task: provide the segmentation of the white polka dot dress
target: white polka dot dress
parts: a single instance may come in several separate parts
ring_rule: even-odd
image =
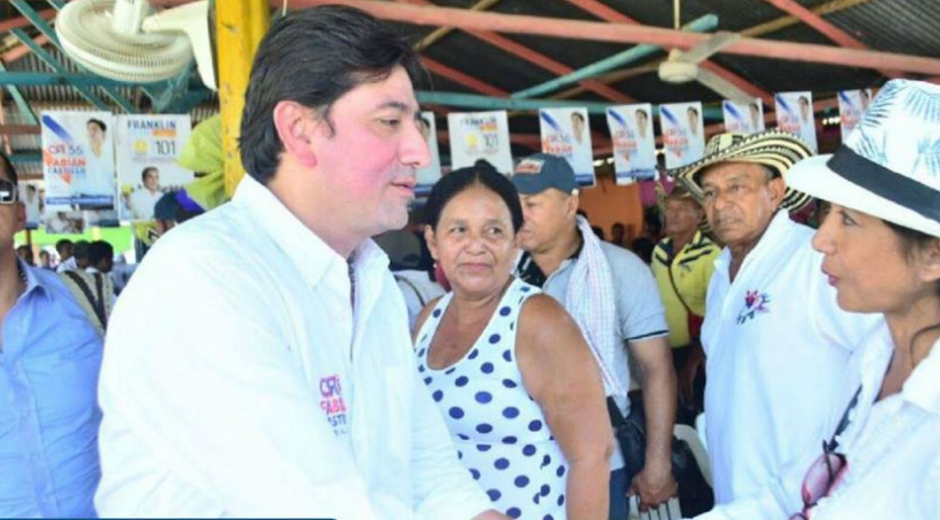
[[[560,448],[549,430],[540,407],[525,390],[515,356],[516,328],[520,309],[525,299],[541,291],[519,280],[514,280],[504,295],[488,325],[464,358],[444,370],[433,370],[427,367],[428,348],[444,313],[452,298],[452,292],[445,295],[422,327],[417,344],[418,369],[443,415],[456,444],[460,460],[490,497],[496,509],[514,518],[549,520],[566,518],[565,495],[568,467]]]

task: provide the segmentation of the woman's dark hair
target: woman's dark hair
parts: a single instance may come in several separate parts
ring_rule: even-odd
[[[934,240],[940,240],[940,238],[884,220],[883,221],[886,225],[897,234],[901,241],[904,255],[908,261],[912,261],[918,249],[928,247]],[[923,328],[914,333],[911,339],[911,343],[908,348],[912,351],[915,344],[919,337],[928,332],[940,329],[940,322]],[[940,298],[940,281],[936,281],[934,289],[934,294]]]
[[[247,173],[265,185],[278,167],[284,148],[275,128],[273,114],[275,106],[282,101],[293,101],[317,111],[330,128],[334,130],[329,111],[335,101],[358,86],[387,79],[397,66],[402,66],[415,83],[422,69],[417,55],[406,41],[376,18],[358,9],[335,5],[328,5],[301,10],[275,20],[260,44],[253,64],[246,93],[239,144],[242,161]]]
[[[443,211],[448,202],[460,193],[474,187],[483,187],[497,194],[508,207],[511,217],[514,233],[519,231],[523,223],[523,214],[517,191],[509,179],[495,170],[493,166],[485,162],[479,162],[473,166],[455,170],[445,175],[436,183],[429,196],[424,211],[427,224],[436,229]]]

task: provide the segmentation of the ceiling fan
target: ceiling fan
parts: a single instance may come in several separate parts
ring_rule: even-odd
[[[177,77],[191,64],[194,55],[202,82],[210,89],[217,90],[210,27],[209,0],[200,0],[154,13],[147,0],[74,0],[63,6],[56,19],[56,32],[65,52],[78,63],[93,72],[105,77],[133,83],[149,83]]]
[[[670,50],[667,59],[661,62],[657,69],[658,75],[661,80],[674,84],[680,84],[696,81],[727,99],[738,102],[748,102],[754,98],[749,95],[724,78],[700,66],[701,63],[726,46],[734,42],[740,38],[740,34],[722,31],[713,34],[710,38],[698,45],[686,51],[675,49]],[[674,17],[676,30],[680,29],[680,0],[674,0]]]

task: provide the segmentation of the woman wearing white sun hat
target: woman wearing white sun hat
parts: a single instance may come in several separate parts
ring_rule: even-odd
[[[848,311],[884,314],[887,326],[873,332],[854,354],[847,373],[843,398],[833,411],[829,438],[821,439],[822,448],[797,460],[758,496],[723,506],[705,515],[710,518],[906,518],[940,518],[940,347],[940,253],[940,86],[897,79],[886,84],[857,127],[836,154],[807,159],[792,167],[788,181],[791,187],[832,203],[832,209],[813,239],[813,246],[825,255],[822,274],[837,289],[839,305]],[[813,381],[793,381],[797,384],[813,385]]]

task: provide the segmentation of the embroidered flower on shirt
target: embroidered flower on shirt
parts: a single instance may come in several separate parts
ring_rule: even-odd
[[[739,313],[735,323],[743,325],[747,320],[755,318],[758,313],[766,313],[770,311],[768,304],[770,303],[770,298],[768,294],[759,292],[758,290],[751,290],[746,292],[745,299],[745,304]]]

